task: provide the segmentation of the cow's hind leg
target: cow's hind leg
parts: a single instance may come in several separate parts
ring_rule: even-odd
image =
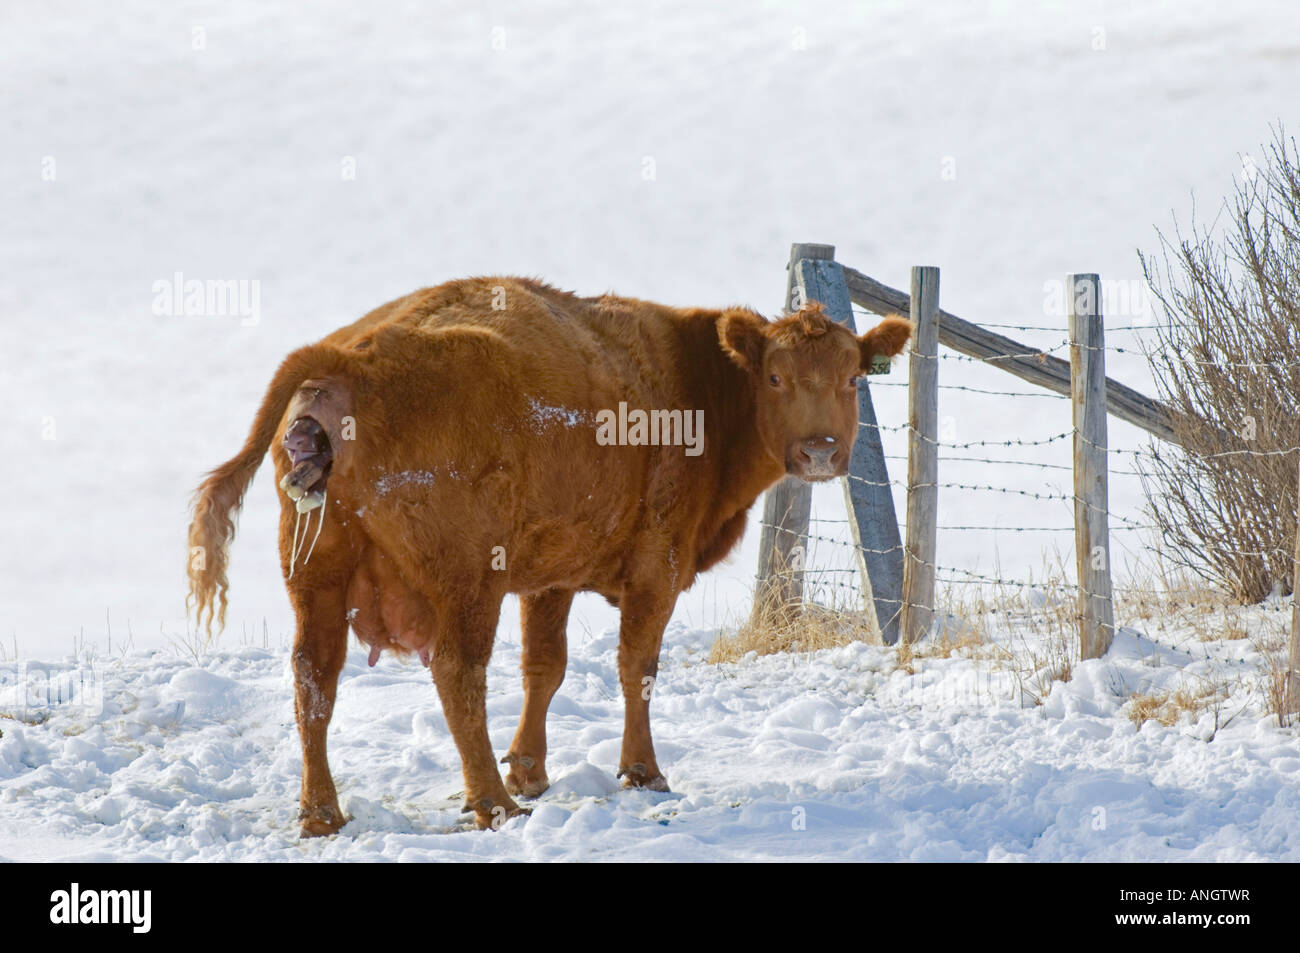
[[[291,593],[297,615],[298,625],[292,657],[292,664],[295,680],[295,710],[301,739],[303,760],[300,807],[301,835],[307,838],[335,833],[347,821],[339,806],[326,755],[326,736],[335,701],[339,674],[346,654],[347,624],[345,613],[345,593],[342,586]]]
[[[466,811],[473,811],[478,829],[496,828],[509,817],[524,813],[507,793],[491,749],[486,716],[486,668],[492,648],[499,611],[499,600],[493,603],[481,602],[460,607],[437,634],[430,666],[446,719],[462,760],[466,798]]]
[[[625,591],[620,601],[621,622],[618,658],[620,679],[625,701],[625,723],[619,771],[626,787],[642,787],[667,792],[668,785],[657,764],[650,733],[649,704],[656,677],[663,632],[673,608],[676,594],[654,591]]]
[[[566,625],[574,594],[572,590],[551,589],[540,593],[522,597],[522,668],[525,698],[520,721],[512,746],[502,762],[511,765],[505,783],[509,793],[535,798],[547,789],[549,781],[545,768],[546,742],[546,717],[549,704],[564,678],[567,662]]]

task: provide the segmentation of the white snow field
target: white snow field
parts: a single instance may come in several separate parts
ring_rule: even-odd
[[[229,625],[223,640],[191,657],[183,604],[187,502],[202,473],[236,453],[277,362],[292,349],[411,289],[470,274],[532,274],[583,294],[610,290],[681,305],[780,307],[790,242],[834,242],[839,260],[901,289],[916,263],[942,267],[942,306],[972,321],[1054,329],[1005,333],[1060,355],[1066,319],[1048,305],[1050,284],[1083,270],[1128,287],[1142,279],[1135,250],[1157,248],[1154,227],[1210,218],[1278,119],[1299,126],[1300,6],[1285,0],[1214,2],[865,2],[461,3],[73,2],[0,7],[0,433],[0,857],[8,859],[539,859],[1300,860],[1297,736],[1266,711],[1257,636],[1278,630],[1284,606],[1250,609],[1244,639],[1201,641],[1199,629],[1154,618],[1045,694],[1023,684],[1053,637],[1028,616],[1012,618],[987,647],[901,664],[895,650],[865,645],[714,666],[703,661],[716,632],[746,615],[757,549],[756,518],[737,554],[682,597],[667,638],[651,723],[673,795],[618,791],[613,775],[622,723],[614,656],[617,613],[593,596],[578,599],[570,625],[570,669],[550,717],[552,791],[494,836],[461,829],[458,761],[425,670],[351,652],[330,737],[342,802],[355,819],[330,841],[296,840],[299,753],[286,657],[293,624],[274,549],[276,494],[267,466],[251,488],[233,549]],[[941,564],[1016,580],[1038,578],[1044,552],[1071,552],[1070,526],[1069,503],[994,492],[942,490],[939,526],[1001,526],[999,531],[940,530]],[[940,382],[1028,396],[940,391],[945,441],[1040,440],[1070,430],[1069,406],[986,366],[945,360]],[[1055,495],[1069,491],[1069,440],[962,452],[1067,468],[941,461],[941,480]],[[488,679],[493,747],[504,752],[520,707],[517,608],[511,600]],[[155,286],[178,276],[257,289],[247,308],[221,314],[165,313]],[[1111,487],[1117,573],[1142,575],[1146,541],[1119,521],[1144,522],[1139,481],[1117,471]],[[1109,312],[1110,375],[1151,393],[1139,346],[1151,313]],[[1135,729],[1129,694],[1198,690],[1212,685],[1215,704]],[[882,425],[906,418],[906,364],[872,387]],[[64,677],[90,685],[88,697],[43,708],[27,705]],[[814,495],[818,517],[843,518],[838,487]],[[1112,447],[1143,447],[1143,433],[1111,419]],[[901,433],[887,432],[886,454],[906,452]],[[843,559],[831,543],[812,560]]]
[[[1070,681],[1056,683],[1040,706],[1010,666],[955,655],[915,661],[909,675],[893,650],[861,643],[815,653],[772,655],[719,666],[702,662],[714,632],[671,628],[652,709],[656,747],[673,793],[623,791],[615,777],[622,724],[614,631],[572,646],[569,670],[548,718],[550,789],[498,832],[477,832],[461,813],[461,766],[426,670],[386,659],[370,670],[363,650],[349,652],[330,735],[331,764],[350,823],[332,838],[300,842],[296,817],[300,762],[287,653],[250,646],[195,660],[144,651],[97,664],[103,703],[31,711],[29,724],[0,718],[0,858],[55,860],[492,860],[1217,861],[1300,860],[1300,758],[1295,735],[1261,713],[1247,673],[1257,661],[1248,641],[1156,643],[1123,629],[1107,659],[1076,664]],[[1129,694],[1203,684],[1224,687],[1223,703],[1168,727],[1149,720],[1138,730],[1127,716]],[[489,670],[489,727],[495,751],[506,751],[522,705],[516,644],[501,645]]]

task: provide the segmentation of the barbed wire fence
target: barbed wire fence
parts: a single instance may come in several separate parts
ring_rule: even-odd
[[[1102,335],[1100,279],[1095,275],[1070,275],[1066,288],[1084,304],[1077,312],[1072,299],[1066,340],[1040,349],[987,333],[1001,351],[982,354],[913,347],[908,381],[872,381],[869,389],[882,395],[907,392],[910,414],[889,414],[887,419],[910,418],[907,424],[880,424],[872,409],[860,424],[859,439],[873,435],[883,450],[881,460],[908,464],[909,479],[849,473],[846,483],[889,492],[914,517],[913,499],[926,491],[937,495],[945,511],[970,512],[964,501],[984,495],[1018,504],[1010,522],[965,519],[940,523],[929,513],[931,545],[917,544],[912,525],[896,545],[866,546],[855,524],[861,514],[831,506],[811,508],[802,527],[765,511],[764,540],[787,537],[786,548],[797,556],[786,569],[798,574],[803,599],[825,605],[869,611],[873,599],[882,637],[887,629],[869,561],[904,558],[912,575],[928,576],[929,591],[908,581],[894,602],[903,639],[912,641],[965,623],[951,607],[968,603],[957,594],[966,586],[982,601],[987,595],[1011,625],[1071,608],[1080,633],[1081,658],[1101,657],[1116,633],[1115,602],[1163,597],[1162,612],[1194,611],[1167,601],[1171,588],[1160,562],[1160,527],[1143,504],[1120,513],[1110,510],[1109,478],[1141,481],[1141,491],[1130,494],[1144,501],[1159,453],[1150,446],[1110,447],[1104,420],[1115,410],[1106,385],[1139,409],[1126,408],[1119,416],[1148,429],[1155,439],[1171,439],[1170,410],[1105,378],[1106,355],[1147,356],[1143,333],[1169,329],[1156,323],[1121,323],[1104,330],[1126,335],[1119,344],[1106,344]],[[1046,434],[962,441],[938,431],[934,420],[945,398],[961,400],[963,415],[973,414],[984,400],[991,415],[1014,415],[1021,401],[1058,401],[1066,427]],[[937,269],[913,269],[913,296],[905,295],[845,268],[852,303],[849,315],[860,328],[882,314],[930,312],[931,321],[957,323],[961,335],[976,327],[937,309]],[[994,366],[1028,379],[1023,362],[1049,367],[1059,376],[1036,390],[983,387],[928,375],[933,407],[916,394],[917,370],[925,362]],[[1075,550],[1067,557],[1055,552],[1056,566],[1036,574],[1030,565],[1005,572],[996,555],[999,534],[1031,534]],[[1044,489],[1027,489],[1008,478],[993,482],[947,477],[954,470],[1042,477]],[[938,555],[961,550],[962,537],[979,539],[978,547],[995,552],[992,567]],[[1225,434],[1226,448],[1200,457],[1299,454],[1300,446],[1263,450],[1237,445]],[[1028,520],[1026,507],[1055,503],[1073,511],[1074,520]],[[918,447],[940,465],[943,478],[916,480]],[[1111,538],[1128,559],[1128,573],[1117,588],[1112,584]],[[1062,332],[1058,326],[1007,323],[979,326],[1023,333]],[[1069,351],[1069,393],[1060,393],[1059,368],[1047,364],[1060,351]],[[1293,660],[1300,610],[1295,599],[1274,606],[1291,620]],[[933,302],[915,300],[926,279],[933,281]],[[1049,477],[1071,479],[1075,486],[1062,490],[1051,488]],[[796,255],[803,246],[794,246],[791,283],[797,283]],[[1299,361],[1267,362],[1269,368],[1294,367]],[[1050,459],[1070,449],[1069,463]],[[1293,554],[1300,578],[1300,546]],[[1220,364],[1227,371],[1246,362]],[[914,610],[921,622],[906,618]],[[979,350],[962,340],[963,349]]]

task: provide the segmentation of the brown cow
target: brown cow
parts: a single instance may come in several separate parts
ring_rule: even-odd
[[[286,493],[280,521],[281,564],[298,623],[292,659],[303,756],[302,835],[332,834],[345,822],[329,770],[325,742],[350,627],[370,648],[372,665],[382,651],[415,652],[429,666],[463,764],[467,806],[482,828],[521,812],[509,793],[535,797],[547,788],[545,712],[566,671],[566,620],[576,591],[597,591],[621,609],[619,672],[625,700],[625,727],[619,771],[625,785],[667,790],[650,741],[649,702],[664,630],[678,595],[741,540],[748,509],[763,491],[787,473],[817,481],[844,474],[858,426],[856,380],[876,355],[900,353],[912,331],[909,322],[891,317],[860,338],[830,320],[816,303],[771,324],[750,309],[680,309],[614,296],[582,298],[524,278],[478,278],[450,282],[389,303],[287,358],[276,373],[240,454],[208,475],[197,492],[191,535],[190,589],[201,623],[225,623],[228,546],[243,493],[273,442],[276,473]],[[490,746],[485,713],[486,671],[504,595],[517,592],[522,600],[524,706],[503,782]]]

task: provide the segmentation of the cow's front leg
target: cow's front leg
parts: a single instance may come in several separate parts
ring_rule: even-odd
[[[667,781],[660,771],[654,754],[649,721],[650,698],[654,687],[663,632],[675,604],[676,592],[671,590],[635,590],[628,588],[620,598],[621,620],[619,652],[619,674],[625,702],[625,726],[618,775],[623,778],[625,787],[643,787],[660,791],[668,791]]]
[[[497,828],[506,818],[523,813],[507,792],[491,749],[486,717],[486,667],[491,653],[499,610],[499,602],[490,606],[482,604],[464,607],[444,629],[438,632],[430,665],[445,717],[462,760],[466,799],[465,811],[473,811],[478,829]]]
[[[310,837],[333,834],[347,821],[339,806],[327,759],[326,736],[335,701],[339,676],[346,654],[347,627],[342,587],[315,592],[292,593],[298,624],[292,658],[295,686],[295,711],[301,740],[303,762],[300,804],[301,836]]]
[[[525,698],[519,726],[508,753],[502,762],[511,765],[505,783],[509,793],[535,798],[547,789],[549,781],[545,768],[546,742],[546,717],[549,704],[564,678],[567,661],[566,625],[574,594],[572,590],[551,589],[541,593],[522,597],[522,668]]]

